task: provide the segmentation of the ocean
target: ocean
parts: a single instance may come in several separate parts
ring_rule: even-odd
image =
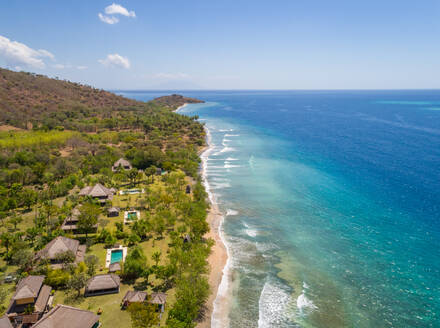
[[[232,294],[229,317],[230,327],[440,327],[440,91],[184,91],[178,93],[205,100],[205,104],[189,104],[179,112],[185,115],[197,115],[209,131],[210,148],[204,155],[204,173],[210,194],[224,215],[222,231],[230,257],[228,268],[232,278],[229,288]],[[169,92],[119,92],[126,96],[142,100],[148,100]],[[221,322],[212,325],[221,327]]]

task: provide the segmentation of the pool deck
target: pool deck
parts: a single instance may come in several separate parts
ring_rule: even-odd
[[[133,191],[133,189],[131,190],[120,190],[119,193],[121,195],[130,195],[142,193],[145,193],[145,189],[135,189],[135,191]]]
[[[128,218],[128,214],[131,213],[135,212],[136,214],[136,221],[137,220],[140,219],[140,211],[136,210],[132,210],[134,211],[125,211],[124,214],[124,224],[128,224],[134,221],[135,221],[135,220],[131,220]]]
[[[111,254],[113,250],[122,250],[123,255],[122,258],[122,262],[125,262],[126,254],[127,256],[128,247],[120,246],[118,247],[120,248],[113,248],[107,249],[106,260],[106,268],[108,268],[110,266],[111,262]]]

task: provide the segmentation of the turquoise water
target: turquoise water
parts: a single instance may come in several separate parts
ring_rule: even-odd
[[[137,213],[133,212],[131,212],[127,214],[128,219],[131,220],[136,220],[137,218]]]
[[[434,110],[440,102],[440,91],[324,91],[304,92],[270,91],[216,92],[184,92],[184,94],[207,100],[206,104],[186,106],[181,112],[188,115],[197,114],[209,130],[211,148],[205,155],[205,173],[211,195],[225,216],[223,229],[230,255],[232,301],[229,316],[230,327],[440,327],[440,283],[440,111]],[[146,100],[162,94],[150,92],[126,94],[132,97]]]
[[[123,258],[123,251],[121,250],[112,250],[111,253],[111,263],[121,262]]]

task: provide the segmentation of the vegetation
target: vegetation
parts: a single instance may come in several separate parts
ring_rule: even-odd
[[[175,95],[146,103],[132,100],[86,86],[27,73],[17,73],[0,68],[0,134],[0,240],[3,271],[12,272],[20,278],[30,274],[46,275],[46,283],[55,289],[55,303],[64,303],[94,311],[103,310],[101,321],[105,327],[112,326],[126,328],[132,318],[132,327],[150,327],[158,323],[172,327],[194,327],[209,293],[207,259],[213,241],[203,238],[209,228],[206,219],[208,205],[205,192],[198,175],[199,160],[198,152],[204,144],[205,133],[202,125],[193,117],[180,116],[172,111],[185,102],[197,101]],[[128,246],[129,250],[120,274],[123,279],[120,294],[88,298],[81,297],[87,280],[95,274],[106,273],[106,249],[117,243]],[[75,254],[67,252],[58,255],[56,261],[61,264],[53,268],[47,261],[36,261],[34,254],[59,235],[77,239],[88,247],[83,262],[75,263]],[[129,307],[128,311],[121,311],[118,306],[125,292],[133,289],[167,293],[167,305],[161,318],[151,306],[142,304]],[[94,199],[77,195],[80,189],[97,183],[119,190],[134,188],[144,191],[137,194],[117,195],[103,205]],[[79,210],[77,234],[68,234],[60,228],[66,218],[72,216],[74,208]],[[128,171],[111,169],[114,162],[122,157],[130,161],[134,168]],[[123,214],[125,210],[138,210],[142,215],[128,225],[124,224]],[[112,206],[121,208],[119,217],[106,217],[107,209]],[[14,288],[0,289],[0,303],[11,296]],[[192,194],[185,193],[187,184],[191,185]],[[190,242],[182,242],[185,235],[190,235]]]

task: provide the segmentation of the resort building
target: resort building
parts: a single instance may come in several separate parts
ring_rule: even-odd
[[[86,245],[80,245],[80,242],[78,240],[72,239],[62,236],[58,236],[50,242],[41,250],[36,254],[36,260],[46,260],[50,262],[53,268],[62,267],[62,255],[67,255],[70,253],[74,259],[74,263],[78,263],[84,260],[84,256],[86,251]]]
[[[107,210],[107,216],[110,217],[117,217],[119,216],[120,208],[116,207],[112,207]]]
[[[148,303],[153,304],[158,306],[158,310],[162,313],[164,312],[165,308],[166,300],[167,296],[165,293],[161,293],[159,292],[157,293],[152,293],[150,298],[148,301]]]
[[[85,296],[87,297],[115,293],[119,293],[120,287],[120,279],[118,275],[112,274],[105,274],[101,275],[97,275],[88,280],[85,290]]]
[[[112,171],[114,172],[119,170],[121,169],[126,170],[130,170],[133,168],[130,162],[122,158],[121,158],[115,162],[112,167]]]
[[[100,326],[99,320],[99,316],[90,311],[79,309],[72,307],[60,304],[55,307],[50,311],[42,318],[31,327],[36,328],[96,328]]]
[[[7,315],[13,324],[12,326],[27,327],[37,322],[49,309],[53,300],[51,293],[51,287],[43,284],[45,276],[35,276],[31,275],[21,280],[16,287],[16,291],[11,299],[10,304],[6,312]]]
[[[72,233],[74,234],[82,232],[78,229],[78,224],[80,213],[81,215],[80,211],[78,207],[74,208],[70,216],[67,217],[64,221],[61,227],[61,229],[67,233]],[[96,231],[98,227],[98,223],[93,226],[93,230]]]
[[[109,266],[109,273],[115,273],[119,271],[123,271],[122,270],[120,262],[114,262],[116,263],[111,263]]]
[[[122,301],[122,307],[125,308],[129,306],[130,304],[135,303],[143,303],[146,301],[147,297],[147,293],[142,291],[127,291]]]
[[[0,318],[0,328],[14,328],[9,318],[5,315]]]
[[[99,183],[98,183],[94,186],[88,186],[84,188],[79,192],[79,196],[88,196],[98,200],[99,202],[104,203],[108,201],[113,199],[113,195],[117,192],[114,188],[109,189]]]

